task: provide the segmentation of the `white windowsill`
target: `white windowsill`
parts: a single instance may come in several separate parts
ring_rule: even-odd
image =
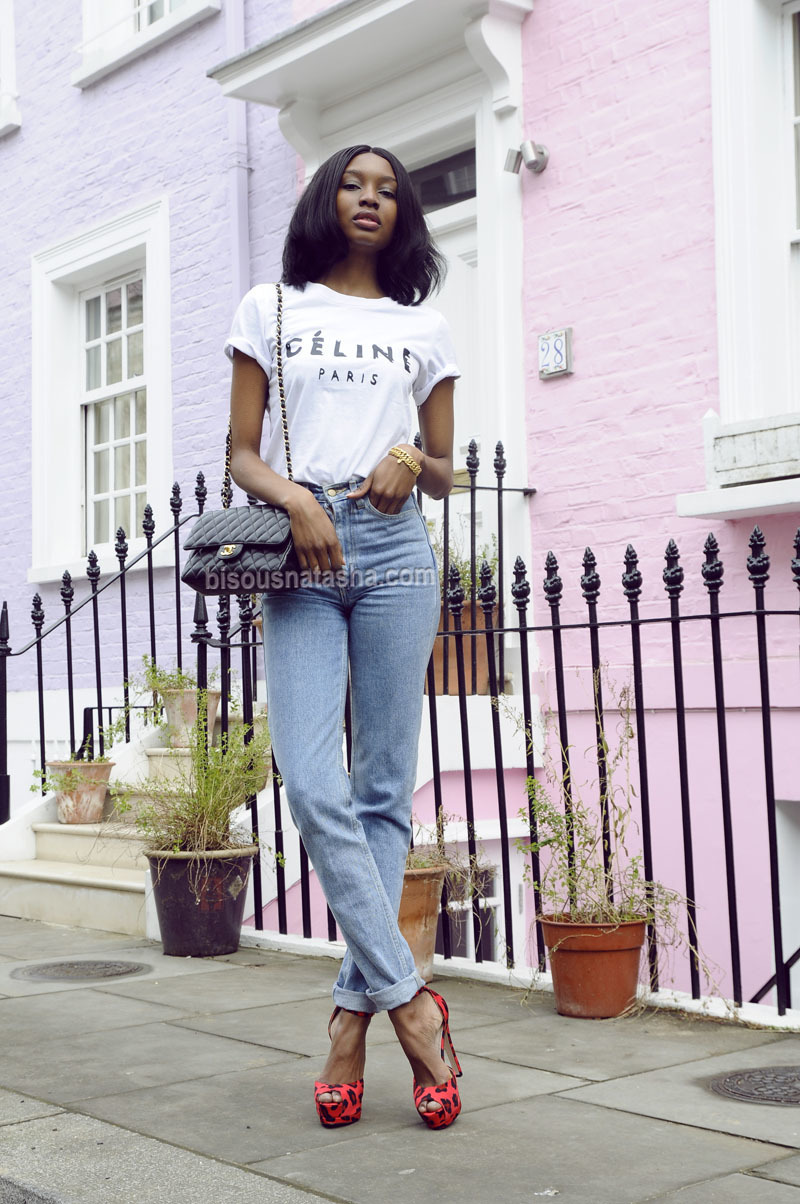
[[[186,0],[182,6],[139,33],[134,32],[119,42],[103,45],[101,39],[95,39],[81,47],[82,63],[71,75],[72,85],[83,89],[178,34],[221,10],[221,0]],[[89,49],[93,44],[96,49]]]
[[[21,115],[16,99],[7,95],[0,97],[0,138],[20,128],[21,124]]]
[[[795,511],[800,515],[800,477],[784,480],[749,484],[682,494],[676,496],[677,514],[687,517],[720,518],[734,519]]]
[[[48,565],[34,565],[28,568],[27,581],[31,584],[41,584],[60,583],[66,570],[70,573],[74,586],[85,583],[88,587],[88,579],[86,575],[88,558]],[[119,573],[119,563],[112,547],[107,546],[103,547],[98,546],[97,551],[101,572],[101,579]],[[167,540],[153,551],[153,564],[155,569],[172,568],[174,563],[172,540]],[[145,549],[146,545],[143,539],[129,541],[129,549],[126,564]],[[135,567],[128,569],[128,573],[139,574],[147,571],[147,559],[143,558]],[[186,532],[181,530],[181,542],[185,538]]]

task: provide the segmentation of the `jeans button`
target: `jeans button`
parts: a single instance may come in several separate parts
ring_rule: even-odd
[[[337,490],[333,488],[329,488],[327,491],[328,496],[333,497],[337,496]]]

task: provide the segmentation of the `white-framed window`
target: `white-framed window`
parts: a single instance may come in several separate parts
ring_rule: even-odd
[[[705,416],[704,430],[706,489],[677,498],[679,514],[732,518],[794,510],[800,505],[800,122],[800,0],[710,0],[711,65],[719,405]]]
[[[473,890],[478,903],[479,922],[478,929],[478,945],[482,961],[502,961],[501,917],[502,897],[499,872],[495,866],[480,871]],[[473,920],[473,896],[466,898],[452,899],[448,902],[447,909],[449,920],[450,956],[476,959],[475,926]],[[442,916],[440,908],[435,947],[435,953],[444,955],[445,947]]]
[[[201,21],[221,11],[221,0],[83,0],[83,42],[78,48],[81,64],[72,74],[71,81],[77,88],[89,86],[106,75]]]
[[[84,524],[86,532],[84,550],[111,543],[120,527],[128,537],[141,531],[147,497],[147,386],[143,351],[145,320],[143,272],[135,272],[131,276],[83,294],[80,299],[83,353],[83,394],[81,398],[85,489]]]
[[[88,550],[96,550],[103,572],[117,569],[114,542],[118,526],[126,530],[131,557],[144,547],[141,521],[146,500],[164,520],[172,480],[169,225],[167,197],[111,219],[35,254],[32,265],[32,562],[27,578],[34,583],[60,579],[64,568],[81,574]]]
[[[0,137],[9,134],[20,127],[21,121],[16,84],[16,55],[13,0],[0,0]]]

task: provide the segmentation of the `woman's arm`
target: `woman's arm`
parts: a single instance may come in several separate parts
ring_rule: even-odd
[[[441,499],[450,492],[453,482],[453,434],[454,430],[453,409],[454,378],[446,378],[436,384],[418,412],[422,442],[422,451],[409,444],[398,444],[420,464],[422,470],[416,480],[412,471],[394,457],[386,455],[359,488],[347,496],[361,497],[368,493],[371,504],[384,513],[393,514],[399,511],[416,485],[434,499]]]
[[[242,489],[263,501],[279,506],[289,513],[293,539],[301,569],[324,572],[341,568],[344,563],[341,547],[332,524],[322,508],[307,489],[288,480],[267,466],[260,457],[260,449],[263,421],[268,393],[267,377],[257,361],[238,350],[234,350],[231,396],[231,476]]]

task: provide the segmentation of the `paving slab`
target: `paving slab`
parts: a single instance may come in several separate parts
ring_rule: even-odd
[[[9,997],[0,1000],[0,1030],[4,1046],[34,1039],[38,1042],[82,1032],[96,1032],[173,1019],[182,1016],[178,1009],[154,1003],[121,997],[113,1000],[106,994],[98,990],[86,989],[82,991],[66,991],[35,996]]]
[[[758,1168],[756,1173],[767,1178],[778,1180],[791,1185],[800,1186],[800,1155],[793,1155],[780,1159],[774,1163],[768,1163]]]
[[[73,956],[90,951],[108,948],[120,949],[152,945],[146,938],[134,937],[125,934],[42,923],[14,917],[0,916],[0,953],[13,958],[28,959],[31,955],[30,950],[35,947],[37,959],[47,959],[61,955]]]
[[[82,1115],[65,1114],[58,1117],[32,1121],[4,1130],[0,1167],[0,1201],[5,1201],[3,1178],[26,1182],[68,1204],[165,1204],[249,1204],[311,1204],[322,1197],[250,1172],[127,1132]]]
[[[191,974],[214,974],[227,972],[230,968],[211,959],[178,958],[164,956],[160,946],[151,942],[138,947],[101,947],[91,951],[83,950],[76,954],[62,952],[59,956],[45,954],[0,964],[0,991],[11,996],[26,996],[73,990],[84,990],[89,986],[98,987],[97,979],[89,985],[86,980],[40,981],[12,977],[12,971],[19,966],[27,966],[44,962],[108,960],[116,960],[148,965],[150,969],[135,977],[117,981],[132,984],[155,978],[169,978]]]
[[[326,997],[324,1001],[316,999],[295,1001],[291,1008],[278,1004],[177,1021],[182,1026],[231,1038],[288,1050],[311,1056],[327,1054],[329,1043],[327,1026],[331,1011],[331,1001]],[[491,1022],[491,1007],[485,1004],[481,1010],[474,1005],[469,1008],[451,1009],[451,1020],[460,1035],[469,1031],[470,1027]],[[385,1014],[374,1016],[369,1026],[367,1039],[369,1047],[380,1044],[395,1044],[397,1040],[391,1022]]]
[[[102,1032],[69,1033],[60,1038],[40,1041],[34,1035],[28,1040],[2,1050],[2,1084],[7,1088],[16,1089],[59,1104],[186,1079],[202,1078],[235,1070],[245,1070],[293,1056],[285,1053],[178,1028],[166,1023],[152,1023]]]
[[[737,1174],[693,1185],[657,1197],[658,1204],[800,1204],[800,1189],[780,1183],[757,1178],[752,1175]],[[642,1199],[649,1201],[655,1197],[649,1196]]]
[[[7,1125],[39,1117],[43,1117],[57,1114],[62,1110],[55,1106],[17,1092],[0,1089],[0,1125]]]
[[[781,1152],[773,1146],[576,1104],[574,1108],[561,1097],[544,1096],[463,1113],[452,1128],[438,1133],[428,1131],[421,1122],[390,1133],[373,1133],[368,1141],[356,1136],[343,1137],[339,1144],[255,1164],[292,1183],[348,1199],[353,1204],[373,1204],[382,1199],[395,1204],[416,1204],[427,1198],[449,1204],[502,1199],[503,1204],[530,1204],[540,1197],[555,1196],[560,1204],[633,1204],[685,1185],[763,1163]]]
[[[243,967],[221,963],[215,960],[207,965],[197,966],[197,959],[193,959],[193,966],[184,966],[184,973],[167,976],[160,972],[152,976],[104,982],[100,988],[106,993],[165,1004],[188,1016],[218,1013],[271,1004],[288,1004],[307,999],[316,1000],[326,1018],[332,1007],[328,985],[320,981],[319,970],[301,966],[284,969],[272,965]],[[217,973],[207,973],[210,967]]]
[[[738,1070],[777,1065],[800,1065],[800,1039],[790,1036],[781,1038],[772,1033],[772,1042],[722,1056],[708,1057],[681,1065],[635,1075],[625,1075],[609,1081],[574,1090],[569,1093],[569,1100],[587,1102],[617,1110],[631,1112],[726,1133],[736,1134],[800,1149],[800,1108],[741,1102],[718,1095],[709,1089],[709,1080]]]
[[[478,1056],[489,1057],[543,1069],[550,1069],[598,1081],[618,1077],[621,1069],[630,1074],[773,1043],[777,1034],[683,1015],[650,1011],[629,1017],[600,1021],[561,1017],[550,1006],[547,1011],[527,1009],[519,1018],[483,1028],[454,1026],[454,1035],[459,1047]]]
[[[94,1098],[78,1105],[86,1113],[203,1153],[242,1163],[333,1145],[342,1137],[340,1131],[322,1128],[315,1114],[312,1085],[323,1069],[323,1057],[286,1060],[261,1069],[233,1073],[114,1096]],[[356,1127],[361,1141],[375,1134],[418,1124],[412,1097],[412,1077],[399,1045],[378,1047],[369,1057],[363,1117]],[[554,1074],[466,1058],[463,1063],[470,1085],[463,1102],[467,1110],[559,1090],[576,1081]]]

